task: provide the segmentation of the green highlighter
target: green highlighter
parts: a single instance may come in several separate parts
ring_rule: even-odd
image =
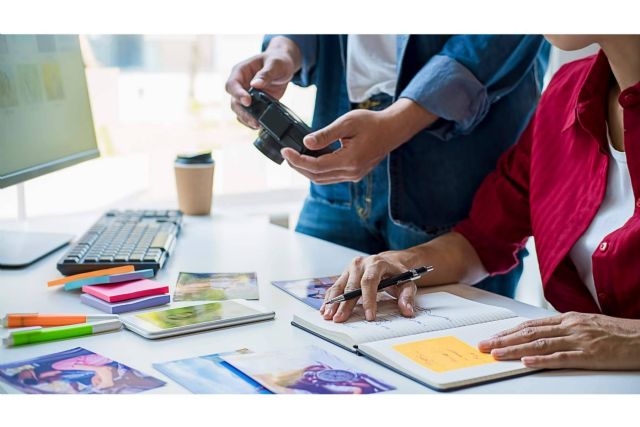
[[[46,328],[37,327],[11,332],[9,336],[3,340],[3,344],[7,347],[11,347],[70,338],[91,335],[99,333],[118,330],[123,326],[119,319],[113,319],[99,322]]]

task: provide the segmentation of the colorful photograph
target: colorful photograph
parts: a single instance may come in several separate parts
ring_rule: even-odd
[[[274,281],[272,284],[287,293],[299,300],[312,307],[319,310],[323,302],[326,292],[335,282],[339,276],[330,276],[326,277],[305,279],[285,281]]]
[[[331,276],[327,277],[283,281],[274,281],[272,284],[295,298],[312,307],[319,310],[324,300],[326,292],[335,282],[339,276]],[[379,292],[377,297],[378,301],[389,300],[394,298],[383,292]]]
[[[0,365],[0,379],[10,385],[25,393],[32,394],[122,394],[137,393],[163,386],[165,382],[144,374],[118,362],[79,347],[70,350],[43,356],[33,359]]]
[[[259,313],[258,311],[233,301],[223,301],[214,303],[202,304],[138,314],[136,317],[151,323],[157,327],[167,329],[214,321],[226,320],[254,315]]]
[[[174,294],[174,301],[216,301],[234,299],[258,300],[259,296],[257,277],[255,273],[195,273],[181,272],[178,278]]]
[[[154,368],[178,383],[193,393],[200,394],[272,394],[268,389],[241,372],[222,359],[222,356],[248,354],[253,353],[247,348],[231,352],[214,354],[192,358],[154,364]]]
[[[222,358],[236,368],[252,378],[274,393],[283,394],[369,394],[395,390],[394,386],[389,385],[359,370],[346,364],[339,358],[315,346],[309,346],[294,349],[264,353],[254,353],[237,355],[223,355]]]

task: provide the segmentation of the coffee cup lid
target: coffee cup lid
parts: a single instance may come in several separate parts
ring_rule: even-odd
[[[182,153],[177,155],[175,162],[181,164],[210,164],[215,162],[212,158],[211,151],[202,151],[204,152],[188,153]]]

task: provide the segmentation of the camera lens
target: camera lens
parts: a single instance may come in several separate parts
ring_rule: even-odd
[[[278,164],[283,164],[284,159],[280,153],[280,151],[282,148],[280,144],[266,131],[264,129],[260,129],[258,137],[254,142],[254,146],[267,157],[273,161]]]

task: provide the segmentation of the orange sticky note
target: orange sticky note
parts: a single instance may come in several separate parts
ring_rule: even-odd
[[[62,285],[68,282],[80,279],[94,277],[98,277],[108,275],[118,274],[122,273],[133,272],[136,268],[132,265],[128,265],[124,266],[116,267],[105,269],[97,270],[93,271],[69,276],[58,279],[53,280],[48,282],[48,287]]]
[[[482,353],[476,348],[453,336],[435,338],[395,345],[393,349],[399,352],[409,359],[430,370],[440,373],[458,369],[496,362],[494,358],[489,354]]]

